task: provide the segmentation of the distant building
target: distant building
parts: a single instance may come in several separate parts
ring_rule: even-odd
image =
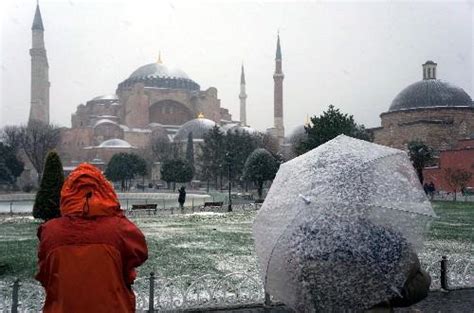
[[[407,143],[413,140],[419,140],[438,151],[456,148],[458,140],[467,138],[474,130],[474,105],[470,96],[462,89],[447,82],[437,79],[437,63],[428,60],[423,66],[423,79],[410,85],[401,91],[394,99],[388,111],[381,114],[381,127],[371,129],[374,135],[374,142],[400,149],[407,149]]]
[[[453,191],[447,182],[446,175],[446,169],[459,169],[465,172],[470,172],[472,176],[466,187],[474,188],[474,133],[467,139],[459,140],[457,146],[451,149],[441,151],[439,154],[438,164],[436,166],[430,167],[424,169],[424,180],[428,183],[433,182],[437,190],[442,190],[450,192]]]
[[[220,125],[232,122],[232,118],[227,109],[221,107],[216,88],[211,87],[204,91],[182,70],[165,66],[160,59],[156,62],[145,65],[133,71],[129,77],[119,84],[115,94],[100,96],[78,106],[76,111],[71,118],[72,127],[62,131],[61,151],[66,162],[89,160],[100,156],[93,153],[110,147],[103,143],[113,139],[119,139],[136,148],[141,149],[150,146],[152,138],[163,137],[171,142],[182,126],[198,117],[207,119],[214,124]],[[196,140],[197,134],[193,134]]]
[[[214,86],[202,91],[199,84],[191,78],[181,69],[169,67],[162,62],[160,54],[156,62],[146,64],[137,68],[125,79],[118,84],[114,93],[97,96],[83,104],[79,104],[71,117],[71,128],[61,128],[61,137],[58,149],[66,169],[70,169],[81,162],[87,161],[104,166],[116,152],[135,152],[142,155],[156,139],[185,144],[188,139],[188,134],[192,132],[196,155],[205,134],[217,124],[224,132],[245,132],[255,135],[264,135],[248,125],[246,109],[246,82],[243,64],[241,69],[239,101],[240,107],[240,121],[234,121],[228,109],[222,107],[217,90]],[[33,43],[30,52],[32,59],[30,120],[35,119],[49,123],[49,84],[48,72],[49,68],[43,36],[44,28],[39,6],[37,5],[32,29],[33,35]],[[280,39],[278,35],[275,61],[274,84],[274,127],[269,129],[269,133],[277,137],[282,145],[284,137],[283,108],[283,78]]]

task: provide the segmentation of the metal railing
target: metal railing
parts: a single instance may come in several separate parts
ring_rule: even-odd
[[[257,275],[239,272],[226,274],[222,276],[209,274],[196,277],[186,275],[170,278],[158,276],[153,273],[145,277],[141,277],[136,280],[133,287],[136,297],[136,308],[138,312],[167,312],[189,310],[204,310],[214,308],[235,308],[251,306],[272,306],[271,297],[265,291],[262,283]],[[22,282],[18,279],[14,281],[0,281],[0,312],[40,312],[44,301],[44,290],[37,282]],[[454,290],[456,289],[474,287],[474,259],[459,259],[452,262],[444,255],[442,258],[425,267],[432,278],[432,289]]]

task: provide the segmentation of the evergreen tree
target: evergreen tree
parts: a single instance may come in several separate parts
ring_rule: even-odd
[[[193,137],[193,133],[189,131],[188,138],[186,149],[186,159],[189,164],[190,164],[194,172],[194,154]]]
[[[218,126],[214,126],[208,133],[204,135],[204,141],[201,147],[201,153],[198,157],[202,165],[200,174],[204,180],[208,181],[214,180],[216,189],[217,187],[217,182],[218,178],[222,176],[224,170],[223,165],[224,167],[225,146],[224,144],[225,136]]]
[[[110,180],[116,182],[121,182],[122,190],[128,190],[130,187],[130,183],[132,179],[136,178],[136,176],[145,176],[147,173],[147,168],[146,161],[141,157],[135,154],[131,153],[118,153],[113,156],[107,165],[105,176]]]
[[[262,148],[260,148],[253,151],[247,159],[245,163],[243,174],[243,179],[247,181],[252,181],[257,185],[259,198],[262,198],[263,186],[264,182],[268,180],[273,180],[278,170],[279,166],[278,161],[274,158],[270,152]]]
[[[364,126],[356,123],[352,115],[345,114],[341,113],[339,109],[335,109],[334,105],[330,105],[327,111],[323,112],[319,117],[315,116],[311,118],[312,125],[305,126],[307,137],[294,147],[295,152],[299,155],[303,154],[329,141],[342,134],[363,140],[372,141],[372,135],[366,130]]]
[[[433,149],[422,142],[422,141],[416,140],[408,143],[407,148],[408,146],[408,154],[413,165],[416,171],[421,184],[423,185],[424,181],[423,173],[423,169],[434,159],[434,153]]]
[[[193,170],[191,166],[187,161],[178,159],[172,160],[167,160],[163,163],[160,171],[161,173],[161,179],[167,182],[173,184],[173,190],[175,190],[175,182],[182,183],[186,183],[191,181],[193,177]]]
[[[24,163],[18,158],[15,150],[13,147],[5,145],[4,143],[0,142],[0,165],[1,163],[0,169],[0,184],[13,185],[15,184],[16,179],[20,176],[24,169]]]
[[[48,153],[45,162],[43,176],[41,180],[39,192],[37,192],[33,208],[33,217],[42,219],[46,221],[60,216],[60,195],[64,180],[63,167],[59,156],[54,150]]]
[[[262,141],[256,136],[250,134],[246,132],[240,132],[228,132],[225,143],[225,154],[228,153],[231,157],[231,167],[232,171],[231,176],[234,181],[240,181],[244,168],[246,160],[255,149],[262,147]]]

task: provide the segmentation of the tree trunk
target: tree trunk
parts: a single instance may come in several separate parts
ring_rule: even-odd
[[[457,199],[457,195],[456,197],[457,193],[457,191],[458,190],[454,189],[454,196],[453,201],[455,202]]]
[[[263,189],[263,181],[259,181],[258,184],[258,195],[260,201],[262,199]]]
[[[423,172],[423,168],[417,168],[416,171],[421,184],[422,186],[424,182]]]

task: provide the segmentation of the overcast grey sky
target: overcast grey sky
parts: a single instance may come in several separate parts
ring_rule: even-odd
[[[60,125],[70,126],[70,116],[78,105],[98,95],[114,93],[118,83],[124,80],[139,66],[156,61],[160,49],[165,64],[180,67],[204,89],[212,86],[217,87],[222,106],[229,108],[234,118],[238,120],[240,65],[244,61],[247,84],[247,117],[250,125],[263,130],[273,125],[273,74],[277,29],[281,32],[284,79],[284,116],[287,132],[305,120],[306,115],[320,114],[330,103],[355,116],[357,121],[371,127],[380,125],[379,114],[387,110],[394,96],[409,84],[421,79],[421,64],[428,59],[438,62],[438,78],[454,83],[473,96],[473,1],[443,2],[307,2],[227,1],[213,2],[97,0],[40,0],[45,32],[45,38],[50,68],[50,88],[51,121]],[[30,69],[31,27],[36,4],[36,0],[2,0],[0,6],[1,30],[0,125],[27,122],[30,98]]]

